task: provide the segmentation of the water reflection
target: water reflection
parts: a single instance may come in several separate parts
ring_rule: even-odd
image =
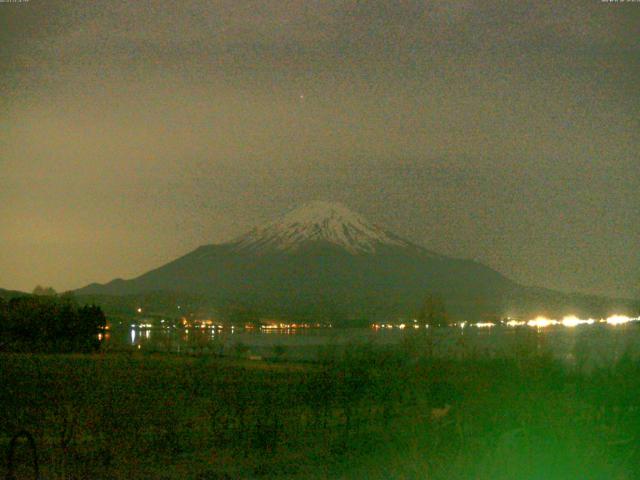
[[[103,335],[102,345],[113,350],[134,348],[150,352],[174,352],[192,354],[239,355],[235,346],[241,343],[246,349],[246,358],[286,358],[292,360],[315,360],[323,351],[332,350],[338,353],[357,344],[388,345],[402,345],[412,338],[424,344],[425,351],[437,356],[458,358],[492,356],[517,353],[525,356],[537,352],[547,352],[571,365],[584,365],[605,364],[617,361],[626,352],[633,358],[640,358],[640,330],[637,323],[621,320],[603,321],[565,317],[554,326],[527,328],[527,322],[510,329],[506,324],[469,324],[464,328],[387,328],[359,328],[337,329],[322,328],[306,329],[266,329],[166,328],[140,328],[124,326],[112,329],[109,335]],[[286,350],[285,354],[276,352],[278,348]]]

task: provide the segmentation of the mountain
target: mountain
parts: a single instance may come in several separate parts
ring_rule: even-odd
[[[12,290],[8,290],[0,288],[0,298],[5,300],[9,300],[13,298],[25,296],[29,296],[31,294],[24,292]]]
[[[337,203],[313,202],[304,205],[227,243],[202,246],[178,259],[130,280],[117,279],[103,285],[93,283],[75,292],[80,295],[141,295],[162,292],[195,296],[220,309],[240,306],[267,315],[350,320],[365,318],[370,320],[399,316],[414,316],[428,293],[442,298],[449,313],[455,318],[475,318],[563,310],[593,315],[610,308],[605,298],[564,294],[538,288],[521,286],[492,269],[477,262],[453,258],[430,251],[369,222],[360,215]]]
[[[311,243],[325,242],[353,254],[374,254],[385,248],[408,248],[413,247],[410,243],[370,223],[358,214],[337,203],[319,202],[311,202],[286,214],[277,220],[256,228],[232,242],[236,245],[235,250],[239,252],[269,253],[274,251],[295,252],[304,249]]]

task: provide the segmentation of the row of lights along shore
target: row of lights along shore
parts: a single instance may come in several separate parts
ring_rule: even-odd
[[[585,319],[581,319],[574,315],[566,316],[561,319],[553,319],[542,316],[537,317],[527,321],[508,318],[504,321],[498,322],[483,322],[471,323],[465,321],[449,325],[463,329],[468,327],[483,328],[492,328],[498,326],[517,327],[521,327],[525,326],[537,328],[544,328],[554,326],[560,326],[572,328],[582,325],[605,324],[616,326],[640,321],[640,317],[632,317],[616,314],[605,318],[595,319],[591,318]],[[372,328],[377,329],[420,329],[421,327],[417,320],[413,320],[413,323],[406,323],[394,324],[392,323],[372,324]],[[430,328],[429,325],[424,325],[423,328]]]
[[[518,320],[508,317],[504,320],[499,322],[477,322],[473,323],[465,321],[449,325],[463,329],[468,327],[483,328],[492,328],[497,326],[518,327],[527,326],[537,328],[544,328],[554,326],[560,326],[572,328],[582,325],[605,324],[616,326],[640,321],[640,317],[631,317],[624,315],[615,314],[604,318],[596,319],[592,318],[582,319],[574,315],[565,316],[561,319],[555,319],[539,316],[529,320]],[[255,329],[263,331],[308,328],[331,328],[332,324],[308,323],[270,323],[257,326],[250,324],[244,325],[244,329],[249,330]],[[416,318],[410,323],[374,323],[370,326],[375,329],[411,329],[430,328],[427,324],[421,326]],[[224,329],[225,325],[215,323],[211,320],[198,320],[190,323],[183,317],[182,326],[186,328],[217,329]],[[148,323],[131,324],[131,326],[141,328],[154,328],[154,324]],[[138,314],[142,314],[143,308],[139,307],[135,310]],[[231,330],[237,326],[229,326]],[[161,323],[165,323],[164,318]]]

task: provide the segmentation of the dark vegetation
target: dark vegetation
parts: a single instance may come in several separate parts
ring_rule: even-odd
[[[565,368],[545,354],[539,354],[526,341],[511,354],[496,358],[435,359],[429,355],[429,336],[416,335],[399,347],[352,346],[339,354],[328,347],[314,363],[300,364],[225,359],[217,357],[131,354],[55,355],[4,354],[0,356],[0,436],[4,445],[19,430],[31,432],[37,444],[42,478],[213,479],[224,478],[487,479],[635,479],[640,470],[640,365],[626,356],[610,367],[587,371]],[[17,478],[30,478],[29,448],[25,442],[16,454]]]
[[[36,293],[35,295],[14,297],[6,301],[0,297],[0,352],[57,352],[62,353],[96,351],[99,347],[98,334],[106,325],[106,319],[100,307],[91,305],[79,306],[70,295],[59,297],[52,293]]]

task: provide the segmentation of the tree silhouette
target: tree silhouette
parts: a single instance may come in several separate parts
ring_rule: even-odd
[[[57,297],[34,295],[14,298],[7,302],[0,303],[0,349],[5,351],[80,352],[93,351],[99,348],[98,334],[106,325],[106,317],[100,308],[96,306],[84,306],[80,307],[74,302],[67,298],[62,299]]]
[[[32,295],[45,296],[56,296],[57,292],[51,287],[44,287],[40,285],[37,285],[34,289],[32,293],[34,294]]]
[[[418,315],[418,320],[422,323],[424,323],[432,327],[449,325],[450,320],[445,307],[444,302],[440,296],[435,294],[429,293],[425,297]]]

